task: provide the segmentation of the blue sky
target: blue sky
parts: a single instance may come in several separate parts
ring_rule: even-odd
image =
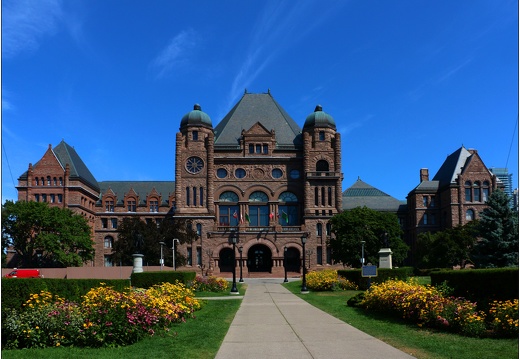
[[[18,199],[15,187],[18,177],[41,158],[50,143],[54,147],[63,139],[77,151],[98,181],[119,180],[174,180],[175,137],[182,117],[198,102],[216,125],[245,92],[261,93],[269,91],[300,126],[319,103],[333,117],[342,136],[343,190],[349,187],[359,178],[401,201],[419,182],[419,168],[429,168],[432,178],[447,156],[462,146],[477,149],[487,167],[508,167],[518,188],[518,1],[461,0],[353,1],[267,1],[51,0],[2,0],[2,201]]]

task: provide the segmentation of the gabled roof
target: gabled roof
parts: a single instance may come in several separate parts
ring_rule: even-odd
[[[401,207],[407,202],[403,201],[400,201],[378,189],[366,183],[359,178],[350,188],[349,188],[343,192],[342,196],[343,210],[349,210],[358,207],[362,207],[366,206],[368,208],[379,211],[387,211],[398,212]]]
[[[267,130],[275,130],[276,140],[278,145],[302,146],[301,129],[297,124],[279,104],[274,99],[270,93],[258,94],[245,93],[241,99],[215,128],[215,145],[239,145],[238,141],[241,137],[242,130],[248,130],[259,121]]]
[[[468,160],[473,154],[463,146],[448,156],[442,165],[439,170],[433,178],[434,181],[439,181],[440,187],[454,182],[457,177],[462,171]]]
[[[63,140],[52,150],[64,168],[65,168],[66,164],[69,164],[70,170],[70,175],[72,178],[76,177],[84,181],[93,187],[94,189],[99,190],[99,185],[97,181],[75,150]]]
[[[138,195],[139,199],[138,205],[146,204],[147,195],[151,194],[154,188],[161,196],[162,203],[159,205],[164,205],[168,204],[169,195],[175,191],[175,181],[102,181],[99,182],[101,193],[103,196],[107,191],[112,190],[117,197],[117,201],[116,205],[120,205],[124,203],[124,197],[129,191],[133,190]]]

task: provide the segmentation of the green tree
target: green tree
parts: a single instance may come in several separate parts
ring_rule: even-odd
[[[478,221],[472,221],[465,225],[456,227],[433,233],[428,232],[420,234],[416,242],[415,261],[415,265],[420,268],[445,268],[460,265],[462,268],[470,259],[470,252],[476,240],[478,233],[476,229],[478,225]]]
[[[510,197],[504,192],[500,190],[495,190],[489,197],[486,208],[480,213],[479,226],[479,239],[475,245],[473,253],[474,261],[477,267],[484,268],[499,267],[518,266],[518,238],[519,234],[518,213],[511,208],[510,203]]]
[[[123,265],[133,265],[133,254],[138,253],[143,254],[143,264],[160,265],[160,260],[161,242],[163,242],[163,257],[166,265],[173,266],[172,254],[173,238],[178,239],[180,243],[188,243],[196,240],[196,233],[191,226],[191,221],[168,216],[158,224],[151,222],[146,223],[136,217],[130,217],[124,218],[118,228],[118,238],[114,245],[114,253],[113,260],[115,264],[120,263]],[[176,249],[175,258],[177,267],[185,263],[185,257],[179,254]]]
[[[396,215],[391,213],[384,213],[373,210],[366,207],[357,207],[357,208],[337,214],[330,220],[334,237],[330,239],[328,243],[332,251],[332,257],[334,261],[341,262],[345,265],[360,266],[361,262],[362,241],[364,241],[365,257],[367,263],[377,264],[379,261],[378,253],[381,248],[387,246],[392,249],[392,255],[394,264],[400,264],[407,257],[408,247],[404,242],[401,237],[402,232]]]
[[[18,263],[10,263],[18,267],[46,267],[55,266],[59,267],[80,266],[87,261],[94,259],[94,243],[91,238],[91,229],[84,217],[69,210],[56,207],[49,207],[47,203],[18,201],[19,202],[6,201],[2,207],[2,246],[4,251],[9,247],[15,250],[18,256]]]

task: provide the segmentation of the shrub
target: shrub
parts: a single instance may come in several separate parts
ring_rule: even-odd
[[[204,277],[197,275],[194,280],[190,282],[189,287],[195,291],[214,292],[223,292],[228,290],[229,284],[227,280],[223,278],[219,278],[214,276]]]
[[[306,276],[307,287],[312,290],[317,291],[347,290],[356,290],[358,289],[356,285],[345,278],[338,276],[337,270],[324,270],[320,271],[313,271],[309,272]]]
[[[200,304],[193,296],[193,292],[182,284],[162,283],[146,290],[142,289],[133,290],[128,288],[124,291],[116,291],[111,287],[103,286],[91,289],[79,304],[70,302],[44,291],[32,295],[21,310],[9,309],[2,322],[2,343],[4,348],[27,348],[68,345],[83,347],[121,346],[134,343],[146,335],[153,335],[160,330],[168,331],[169,326],[175,322],[183,321],[196,310],[200,309]]]
[[[497,336],[512,337],[518,337],[519,332],[518,328],[519,322],[519,303],[518,298],[514,300],[500,301],[494,301],[490,304],[489,315],[490,327]]]

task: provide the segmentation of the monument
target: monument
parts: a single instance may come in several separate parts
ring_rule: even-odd
[[[389,249],[388,238],[388,233],[385,232],[383,236],[383,246],[378,253],[379,255],[379,268],[387,268],[392,269],[392,252],[390,248]]]
[[[134,239],[134,243],[135,253],[131,256],[133,256],[133,268],[132,272],[135,273],[139,273],[143,272],[143,267],[142,267],[144,255],[140,253],[142,247],[144,243],[144,238],[141,233],[136,233],[136,230],[133,235]]]

